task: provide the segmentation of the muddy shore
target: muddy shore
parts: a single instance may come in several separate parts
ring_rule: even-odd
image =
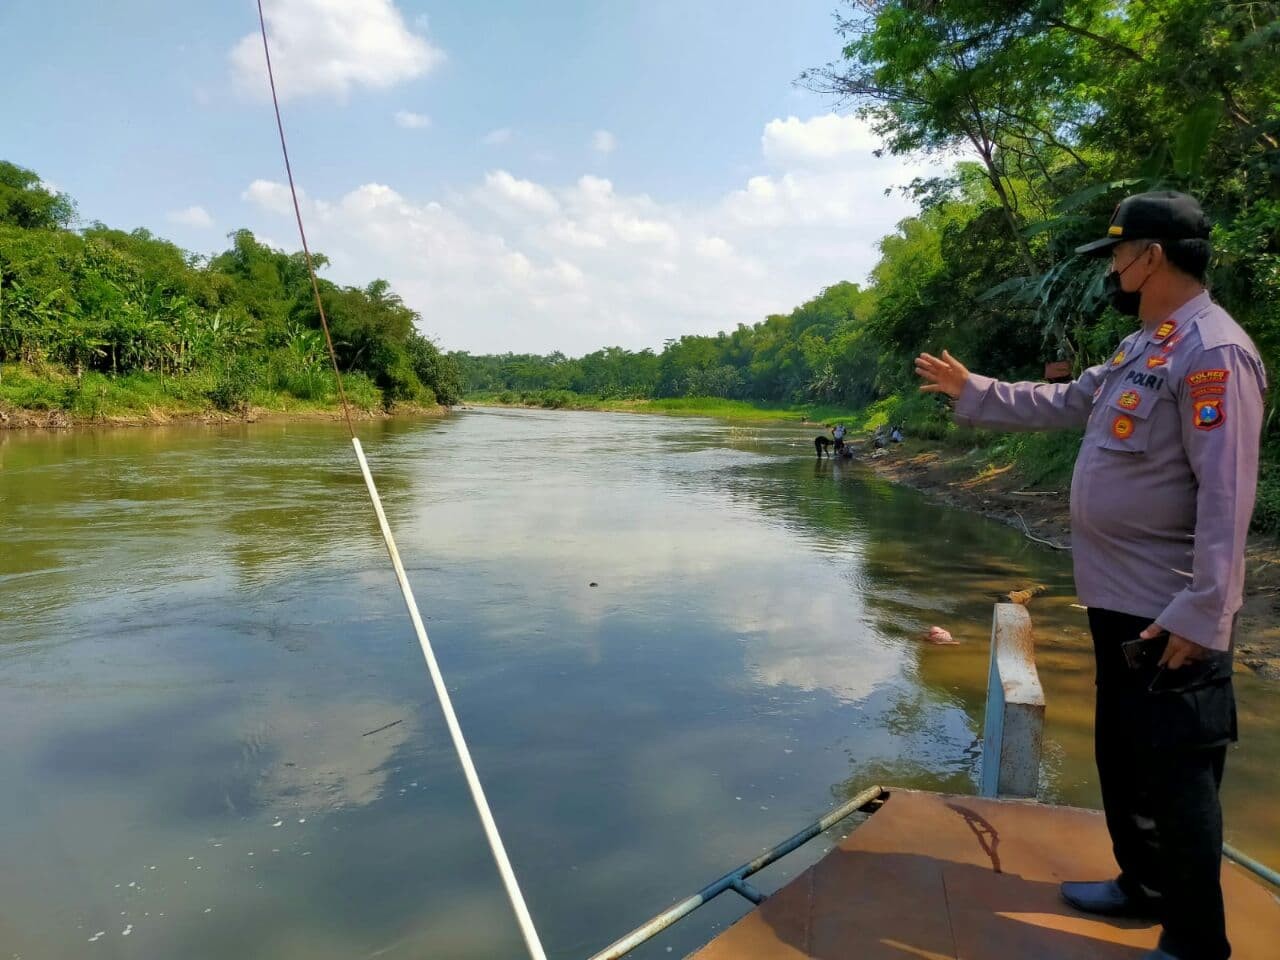
[[[153,409],[144,414],[107,415],[90,418],[77,417],[64,410],[35,410],[15,408],[0,408],[0,430],[57,430],[175,425],[207,425],[285,421],[339,421],[343,419],[341,408],[299,410],[293,411],[254,407],[241,412],[200,411],[178,412]],[[354,421],[373,421],[409,416],[439,416],[449,413],[449,407],[399,406],[388,412],[351,409],[351,416]]]

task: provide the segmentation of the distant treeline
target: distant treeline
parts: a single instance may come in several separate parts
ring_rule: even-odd
[[[243,408],[262,389],[319,402],[335,400],[335,386],[303,255],[271,249],[245,229],[232,233],[230,249],[210,258],[193,255],[143,229],[125,232],[98,223],[74,231],[75,207],[69,196],[46,189],[34,172],[0,160],[0,363],[19,363],[30,372],[63,367],[79,382],[89,373],[120,379],[147,373],[151,378],[202,382],[209,399],[223,409]],[[371,399],[386,406],[402,401],[453,404],[461,397],[461,381],[456,365],[415,328],[418,316],[380,279],[362,287],[343,287],[323,279],[318,282],[342,371],[350,377],[354,394],[367,404]],[[328,263],[322,254],[315,256],[318,268]]]

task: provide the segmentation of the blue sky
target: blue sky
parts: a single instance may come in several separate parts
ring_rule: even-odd
[[[903,160],[873,158],[874,138],[861,122],[792,83],[800,71],[838,56],[831,0],[791,3],[709,0],[633,2],[446,3],[423,0],[266,0],[296,177],[306,193],[305,217],[314,246],[331,256],[330,278],[349,284],[386,276],[423,316],[422,328],[447,348],[584,352],[608,344],[658,347],[666,336],[723,329],[788,309],[833,281],[863,279],[875,258],[875,241],[912,209],[883,190],[913,175]],[[82,218],[127,228],[141,225],[201,253],[219,249],[230,230],[245,225],[275,245],[296,249],[296,236],[281,191],[284,176],[261,68],[254,0],[187,5],[147,0],[64,0],[56,25],[46,5],[9,3],[0,8],[0,53],[10,90],[0,156],[33,169],[78,200]]]

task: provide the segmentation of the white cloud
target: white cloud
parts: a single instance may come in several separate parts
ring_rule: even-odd
[[[725,208],[731,217],[743,225],[769,227],[787,225],[842,225],[851,229],[873,225],[882,232],[892,227],[893,221],[876,223],[874,198],[870,197],[871,185],[857,166],[846,170],[817,173],[803,171],[789,172],[777,177],[763,176],[752,177],[743,189],[734,191],[726,198]]]
[[[293,208],[291,195],[287,184],[261,179],[253,181],[242,194],[242,198],[266,210],[276,213],[293,213]],[[300,202],[305,198],[305,192],[299,187],[298,194]]]
[[[182,209],[171,211],[167,214],[167,218],[170,222],[198,228],[207,228],[212,227],[214,223],[213,219],[206,209],[198,205],[193,205]]]
[[[538,214],[554,214],[559,210],[559,204],[548,189],[531,181],[517,178],[504,170],[497,170],[486,175],[484,186],[479,194],[481,200],[502,212],[513,209]]]
[[[422,129],[430,126],[431,121],[429,116],[422,114],[404,110],[400,110],[395,113],[394,118],[397,125],[406,129]]]
[[[271,709],[264,709],[261,729],[270,731],[273,746],[291,761],[265,764],[253,787],[266,804],[290,803],[301,811],[320,811],[367,805],[380,799],[391,772],[391,761],[398,749],[417,735],[413,716],[373,738],[358,735],[385,724],[387,716],[406,712],[401,705],[374,701],[332,702],[317,710],[299,706],[295,697],[267,701]]]
[[[565,244],[571,247],[590,248],[602,248],[608,244],[604,237],[585,229],[577,223],[571,220],[559,220],[551,225],[548,229],[548,234],[551,239]]]
[[[492,130],[485,134],[481,139],[482,143],[488,145],[500,145],[508,143],[512,137],[512,129],[504,127]]]
[[[617,140],[614,134],[607,130],[596,130],[592,137],[592,148],[598,152],[606,155],[614,151],[617,146]]]
[[[320,94],[344,98],[355,86],[382,90],[428,73],[446,59],[443,51],[409,28],[392,0],[267,0],[265,12],[277,89],[282,99]],[[229,53],[233,83],[240,92],[254,96],[267,96],[268,88],[260,33],[254,32],[242,37]]]
[[[806,164],[847,158],[852,155],[867,155],[881,144],[864,121],[854,116],[829,113],[803,121],[791,115],[786,120],[774,119],[767,124],[761,139],[762,148],[765,158],[778,164],[799,163]]]
[[[733,247],[721,237],[715,236],[698,238],[695,248],[700,255],[713,258],[727,258],[733,256]]]
[[[434,200],[413,199],[384,184],[369,183],[328,201],[303,199],[309,234],[332,261],[331,277],[339,282],[364,284],[372,276],[386,276],[446,348],[498,352],[563,350],[577,355],[613,343],[631,348],[656,347],[667,337],[688,333],[711,333],[789,310],[836,281],[863,280],[878,257],[876,242],[914,209],[901,195],[884,196],[885,187],[908,182],[920,169],[851,149],[835,164],[814,166],[800,162],[751,177],[705,202],[674,203],[624,189],[609,179],[586,174],[571,182],[535,182],[498,168],[469,188]],[[282,229],[280,216],[291,215],[287,186],[262,179],[249,185],[244,196],[260,209],[266,232]],[[870,138],[866,131],[851,133],[841,121],[845,139]],[[771,129],[791,130],[786,120]],[[800,127],[824,129],[810,120]]]

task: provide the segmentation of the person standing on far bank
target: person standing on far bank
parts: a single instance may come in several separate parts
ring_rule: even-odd
[[[1210,226],[1196,199],[1170,190],[1132,195],[1117,206],[1106,237],[1078,248],[1077,253],[1112,257],[1105,288],[1114,308],[1141,321],[1110,358],[1066,384],[1000,382],[971,372],[945,350],[940,358],[924,352],[915,360],[923,391],[950,395],[958,423],[1006,430],[1085,429],[1070,488],[1074,570],[1078,596],[1087,607],[1096,660],[1095,750],[1106,820],[1120,872],[1115,880],[1062,883],[1063,898],[1083,912],[1159,919],[1164,929],[1150,960],[1224,960],[1230,955],[1220,882],[1222,827],[1219,793],[1227,745],[1238,737],[1231,676],[1234,631],[1243,593],[1245,544],[1254,505],[1266,382],[1264,366],[1252,341],[1206,291]]]

